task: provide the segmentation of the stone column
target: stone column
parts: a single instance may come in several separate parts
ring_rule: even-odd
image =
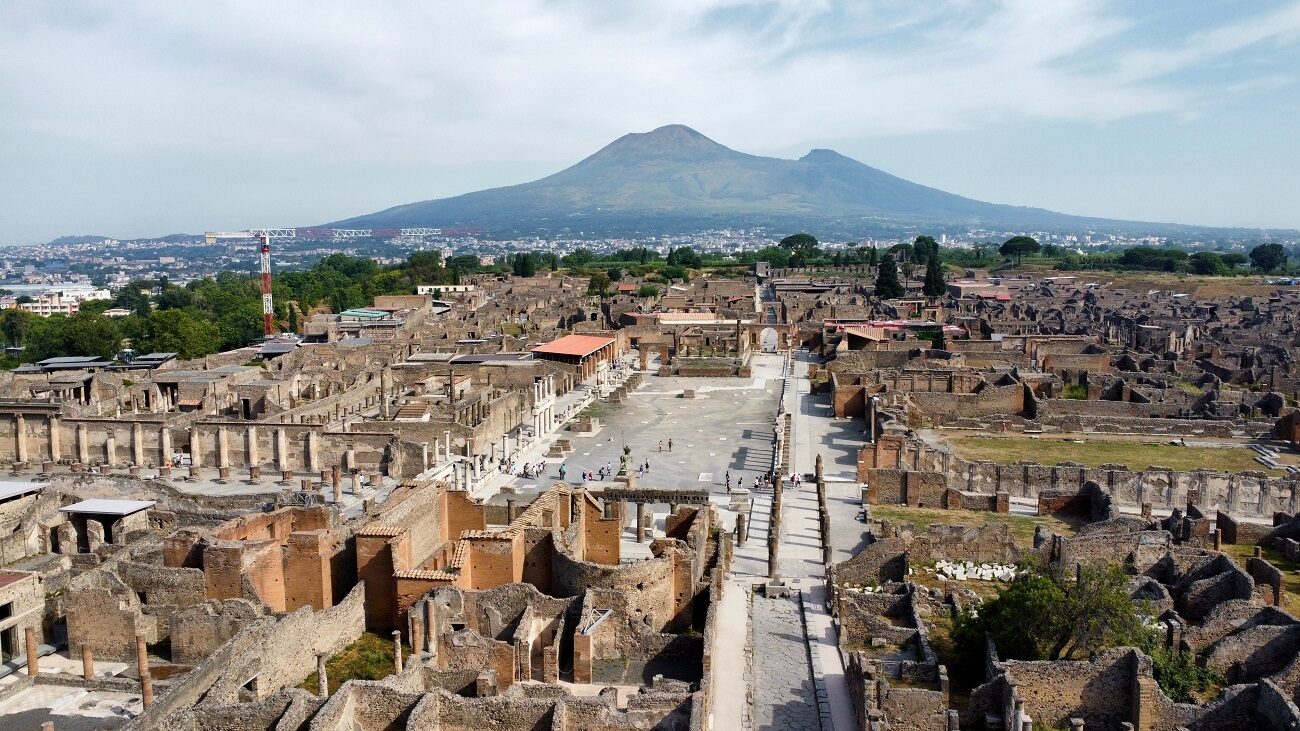
[[[401,632],[395,629],[392,633],[395,653],[394,660],[395,673],[400,674],[403,670],[403,651],[401,637]]]
[[[218,450],[217,459],[217,466],[220,468],[229,468],[230,464],[229,459],[229,433],[225,426],[217,428],[217,446]]]
[[[16,461],[24,463],[28,462],[28,451],[25,416],[18,412],[15,417],[16,453]]]
[[[109,468],[116,464],[116,437],[110,432],[105,441],[105,462]]]
[[[35,631],[35,627],[27,626],[24,631],[25,646],[27,659],[27,674],[31,676],[39,675],[39,654]]]
[[[449,429],[444,432],[444,451],[450,461],[452,455],[451,446],[451,433]]]
[[[736,517],[736,525],[735,529],[737,538],[737,545],[743,548],[748,536],[748,525],[745,513],[739,513]]]
[[[83,679],[88,681],[94,678],[93,654],[90,645],[83,641],[82,646],[82,661]]]
[[[331,468],[331,482],[333,494],[334,503],[341,503],[342,499],[341,474],[340,467],[336,465]]]
[[[361,480],[360,471],[353,469],[350,476],[350,493],[355,496],[361,495]]]
[[[170,430],[164,425],[159,432],[160,457],[159,461],[159,465],[166,465],[172,457],[173,449],[171,439]]]
[[[307,437],[307,458],[308,460],[307,471],[314,472],[319,470],[319,434],[314,430],[308,432]]]
[[[254,425],[249,425],[246,431],[246,461],[249,466],[256,466],[260,464],[260,451],[258,441],[257,427]]]
[[[137,652],[137,669],[141,687],[142,703],[145,708],[151,707],[153,700],[153,692],[152,681],[149,669],[146,640],[144,634],[137,634],[136,638]]]
[[[644,527],[644,503],[639,501],[635,503],[635,517],[636,523],[635,527],[637,540],[638,543],[645,543],[646,537]]]
[[[51,461],[57,463],[61,458],[61,421],[58,416],[51,415],[48,420],[48,436],[50,456]]]
[[[131,439],[132,437],[132,463],[136,465],[144,465],[144,445],[143,428],[142,424],[135,421],[132,425]]]
[[[282,427],[277,427],[275,434],[275,457],[278,469],[282,472],[286,472],[291,470],[291,462],[289,453],[287,431]]]
[[[77,425],[77,438],[78,460],[82,465],[89,464],[89,452],[88,427],[84,422]]]
[[[190,427],[189,434],[191,463],[191,467],[196,469],[202,466],[202,446],[199,431],[197,427]]]
[[[410,612],[411,630],[412,654],[415,655],[422,651],[424,644],[424,631],[422,613],[418,612]]]
[[[349,445],[345,452],[345,457],[344,468],[350,471],[357,471],[356,452],[354,446]]]
[[[318,696],[324,698],[328,697],[328,686],[326,662],[325,655],[321,653],[316,654],[318,681]]]

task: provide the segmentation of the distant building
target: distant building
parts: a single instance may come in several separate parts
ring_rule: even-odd
[[[80,302],[73,298],[66,298],[59,292],[38,295],[29,302],[19,303],[18,307],[40,316],[47,317],[55,314],[74,315],[79,311]]]

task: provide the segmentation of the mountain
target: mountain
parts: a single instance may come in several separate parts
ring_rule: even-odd
[[[985,203],[907,181],[829,150],[815,149],[797,160],[756,156],[732,150],[683,125],[670,125],[645,133],[629,133],[573,166],[536,181],[442,199],[411,203],[325,225],[343,228],[469,226],[486,228],[491,234],[557,232],[565,229],[589,233],[664,233],[715,226],[783,226],[855,233],[928,224],[1016,229],[1079,227],[1120,230],[1169,226],[1077,217],[1041,209]]]

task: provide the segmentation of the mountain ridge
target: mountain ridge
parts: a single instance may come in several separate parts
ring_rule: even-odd
[[[796,160],[759,156],[734,150],[684,125],[672,123],[647,132],[627,133],[569,167],[537,180],[438,199],[409,203],[323,225],[352,228],[438,226],[479,226],[493,231],[510,230],[519,233],[579,228],[588,234],[658,227],[662,231],[711,226],[730,221],[742,225],[778,224],[799,227],[834,224],[843,228],[904,227],[924,224],[1013,228],[1092,227],[1119,229],[1177,227],[1181,225],[1073,216],[1040,208],[983,202],[906,180],[828,149],[817,147]]]

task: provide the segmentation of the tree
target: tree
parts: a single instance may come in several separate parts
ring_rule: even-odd
[[[940,297],[946,293],[946,284],[942,264],[937,250],[931,252],[926,271],[923,288],[923,293],[929,297]]]
[[[696,253],[692,247],[686,246],[670,250],[667,259],[667,264],[690,268],[697,268],[701,266],[701,259],[697,252]]]
[[[658,296],[660,291],[658,287],[652,284],[643,284],[637,291],[637,297],[650,298]]]
[[[512,264],[512,271],[515,276],[520,277],[531,277],[535,275],[536,271],[536,261],[530,253],[517,253],[513,259]]]
[[[1204,275],[1219,275],[1224,273],[1227,268],[1221,256],[1214,252],[1198,252],[1191,255],[1189,259],[1190,271],[1195,274]]]
[[[933,254],[936,256],[939,250],[939,245],[933,237],[926,235],[920,235],[915,238],[912,247],[910,260],[915,263],[928,262]]]
[[[33,319],[38,316],[20,308],[9,308],[0,311],[0,331],[7,346],[19,346],[24,343],[31,328]]]
[[[598,272],[590,277],[587,293],[589,295],[596,295],[604,297],[606,294],[610,284],[610,278],[603,272]]]
[[[1248,253],[1252,266],[1266,273],[1270,273],[1285,265],[1287,260],[1287,255],[1281,244],[1271,243],[1257,246]]]
[[[590,249],[583,248],[579,248],[563,257],[563,263],[569,267],[585,265],[595,260],[596,256]]]
[[[1247,256],[1238,252],[1228,252],[1220,255],[1224,264],[1229,267],[1237,267],[1246,264],[1248,260]]]
[[[900,281],[897,268],[892,257],[887,255],[880,264],[875,284],[875,295],[881,299],[893,299],[903,296],[904,289]]]
[[[869,266],[874,267],[878,266],[879,262],[879,252],[876,246],[872,245],[869,251],[868,262]]]
[[[606,274],[610,282],[618,282],[622,277],[622,269],[616,266],[608,268]]]
[[[1031,567],[1015,578],[997,597],[959,615],[954,627],[954,637],[960,652],[970,658],[982,658],[985,636],[992,638],[1002,659],[1047,660],[1085,658],[1107,647],[1141,643],[1147,634],[1141,615],[1126,590],[1127,577],[1119,566],[1084,564],[1078,569],[1077,580],[1067,571],[1050,571],[1040,566]]]
[[[1009,239],[1001,245],[999,251],[1003,256],[1014,257],[1018,266],[1025,255],[1032,255],[1039,252],[1040,246],[1036,240],[1031,237],[1022,235],[1018,235]]]
[[[818,240],[810,234],[801,232],[783,238],[779,243],[780,247],[789,251],[792,255],[797,254],[806,257],[815,252],[819,244]]]

